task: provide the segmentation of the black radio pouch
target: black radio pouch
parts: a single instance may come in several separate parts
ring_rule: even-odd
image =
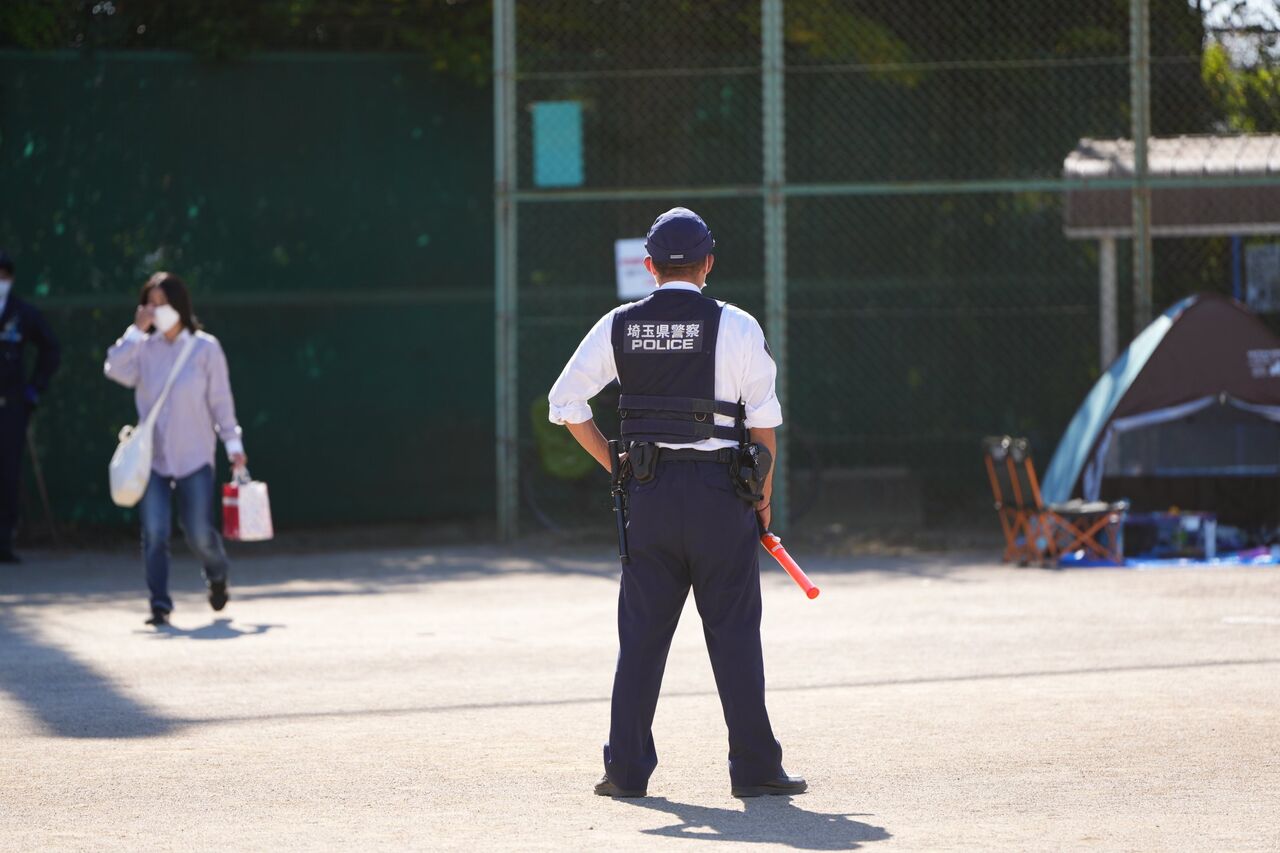
[[[754,504],[764,499],[763,488],[773,460],[770,451],[764,446],[753,442],[742,446],[739,451],[737,461],[731,472],[736,494],[746,502]]]
[[[644,442],[634,442],[628,447],[627,461],[632,475],[636,481],[642,483],[650,481],[655,477],[660,448],[656,444]]]

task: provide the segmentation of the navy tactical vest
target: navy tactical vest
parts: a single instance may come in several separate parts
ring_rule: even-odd
[[[623,440],[688,445],[711,437],[740,442],[745,440],[745,413],[742,401],[728,402],[715,400],[715,356],[722,306],[715,300],[689,290],[659,290],[615,315],[611,336],[621,389],[619,404]],[[735,419],[735,426],[719,426],[713,422],[715,413]]]

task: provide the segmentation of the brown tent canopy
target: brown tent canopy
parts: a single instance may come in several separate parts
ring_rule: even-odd
[[[1220,500],[1225,493],[1241,493],[1245,480],[1263,481],[1264,498],[1249,498],[1264,511],[1249,520],[1277,523],[1280,504],[1276,492],[1280,485],[1280,340],[1245,305],[1218,294],[1199,294],[1176,304],[1143,331],[1097,382],[1076,413],[1053,456],[1043,481],[1044,500],[1058,503],[1077,496],[1093,500],[1113,494],[1102,483],[1124,478],[1126,489],[1142,488],[1165,505],[1178,504],[1190,509],[1220,510],[1214,505],[1187,506],[1187,500],[1169,499],[1173,481],[1219,481],[1215,494],[1207,498],[1202,488],[1197,502]]]

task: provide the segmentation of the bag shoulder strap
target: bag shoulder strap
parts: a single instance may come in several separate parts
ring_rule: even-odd
[[[167,378],[161,393],[148,413],[146,421],[150,423],[154,422],[164,404],[177,376],[189,358],[197,341],[196,333],[191,333],[190,337],[174,364]]]

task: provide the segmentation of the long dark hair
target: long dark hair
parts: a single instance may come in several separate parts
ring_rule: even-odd
[[[158,287],[163,291],[169,304],[178,312],[182,325],[191,332],[199,331],[202,327],[197,317],[194,315],[189,291],[184,282],[175,274],[165,271],[158,271],[151,276],[143,286],[139,298],[139,305],[148,305],[151,290]]]

